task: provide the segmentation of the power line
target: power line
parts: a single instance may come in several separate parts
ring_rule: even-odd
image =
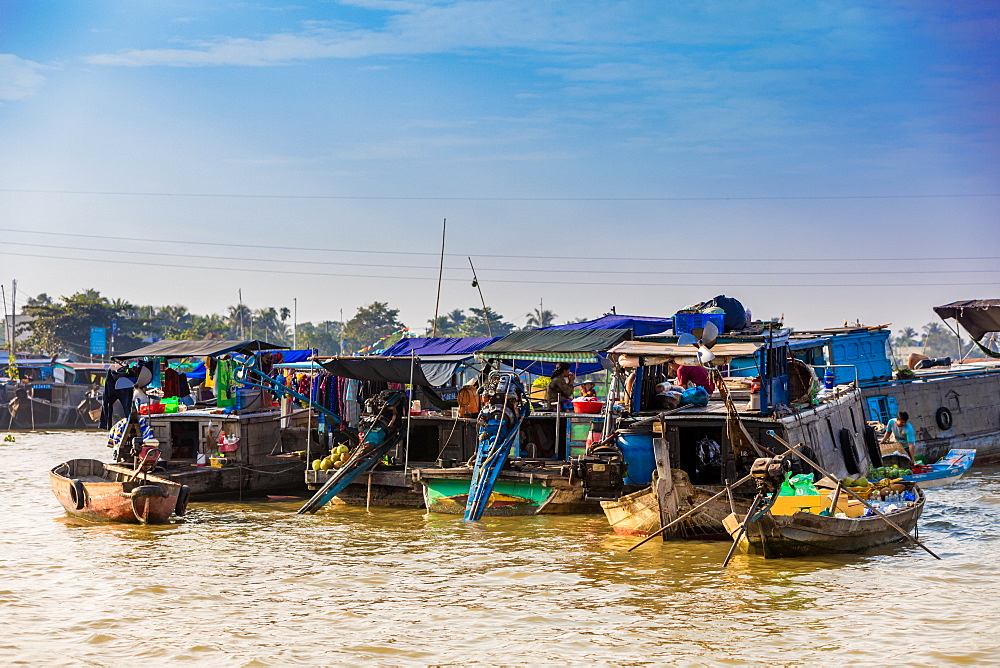
[[[989,198],[1000,197],[1000,194],[974,193],[843,195],[779,196],[674,196],[652,197],[522,197],[500,196],[392,196],[370,195],[298,195],[276,194],[206,193],[169,192],[58,190],[28,189],[0,189],[0,192],[30,194],[96,195],[103,196],[211,198],[244,199],[336,200],[387,201],[476,201],[499,202],[663,202],[738,201],[788,201],[942,199]]]
[[[172,264],[115,260],[113,263],[146,267],[162,267],[178,269],[196,269],[200,270],[257,273],[272,275],[288,275],[399,280],[414,280],[435,281],[435,277],[371,275],[263,269]],[[972,283],[861,283],[825,284],[775,283],[776,284],[745,283],[741,281],[738,287],[770,287],[781,288],[804,287],[808,288],[827,287],[915,287],[982,286],[1000,285],[1000,281],[994,282],[979,281]],[[581,286],[586,285],[601,286],[660,287],[720,287],[720,282],[706,283],[661,283],[558,281],[542,281],[507,279],[490,279],[490,283],[561,285]],[[107,264],[107,260],[73,257],[65,257],[20,253],[7,253],[8,256],[13,256]],[[467,282],[467,279],[447,278],[442,280],[454,282]]]
[[[744,257],[712,257],[714,262],[779,262],[783,263],[794,262],[876,262],[899,261],[913,262],[920,261],[957,261],[1000,260],[1000,256],[941,257],[940,257],[833,258],[829,257],[812,258],[752,259]],[[117,242],[130,241],[145,243],[205,246],[214,242],[168,239],[156,239],[145,237],[128,237],[56,232],[7,228],[0,228],[0,232],[7,232],[65,237],[74,237],[105,240]],[[468,257],[537,260],[553,259],[589,261],[647,261],[664,262],[664,257],[618,257],[549,255],[482,254],[462,252],[444,254],[450,257]],[[391,251],[367,249],[346,249],[315,247],[301,247],[235,243],[228,241],[221,242],[228,247],[260,249],[265,250],[285,250],[309,252],[325,252],[400,255],[411,255],[439,257],[439,253],[411,251]],[[683,261],[704,263],[705,258],[672,258],[671,262]]]
[[[258,263],[286,263],[332,266],[348,266],[427,270],[436,269],[432,266],[422,265],[383,264],[252,257],[240,257],[213,255],[198,255],[187,253],[172,253],[157,251],[144,251],[94,248],[48,244],[38,244],[19,242],[4,242],[8,246],[14,246],[133,255],[231,261],[242,261]],[[746,276],[748,271],[711,271],[701,272],[686,270],[665,271],[655,270],[551,269],[498,267],[482,267],[484,271],[524,273],[595,274],[625,274],[693,276],[698,275],[725,275]],[[852,275],[943,274],[1000,272],[1000,267],[992,269],[913,270],[851,271]],[[758,275],[786,275],[793,276],[816,275],[841,275],[843,271],[813,271],[754,271]],[[466,267],[445,267],[452,271],[465,271]]]

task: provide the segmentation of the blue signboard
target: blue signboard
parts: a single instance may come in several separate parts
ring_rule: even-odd
[[[90,355],[105,355],[107,352],[107,328],[97,327],[90,327]]]

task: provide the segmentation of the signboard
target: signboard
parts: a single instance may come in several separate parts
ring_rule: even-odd
[[[106,355],[107,351],[107,328],[99,327],[90,327],[90,355]]]

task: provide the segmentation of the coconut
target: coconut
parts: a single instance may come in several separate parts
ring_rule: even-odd
[[[322,460],[320,459],[315,459],[312,463],[312,470],[316,471],[321,470],[321,466]]]

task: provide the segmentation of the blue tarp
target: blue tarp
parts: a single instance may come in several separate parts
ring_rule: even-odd
[[[408,356],[414,353],[418,356],[423,357],[433,355],[457,355],[466,354],[471,355],[477,351],[497,341],[503,337],[466,337],[462,338],[448,337],[419,337],[415,338],[402,338],[382,353],[384,357]]]
[[[542,329],[555,330],[596,330],[619,329],[631,329],[635,337],[656,334],[673,329],[673,317],[638,316],[608,314],[596,319],[583,322],[552,326]]]

